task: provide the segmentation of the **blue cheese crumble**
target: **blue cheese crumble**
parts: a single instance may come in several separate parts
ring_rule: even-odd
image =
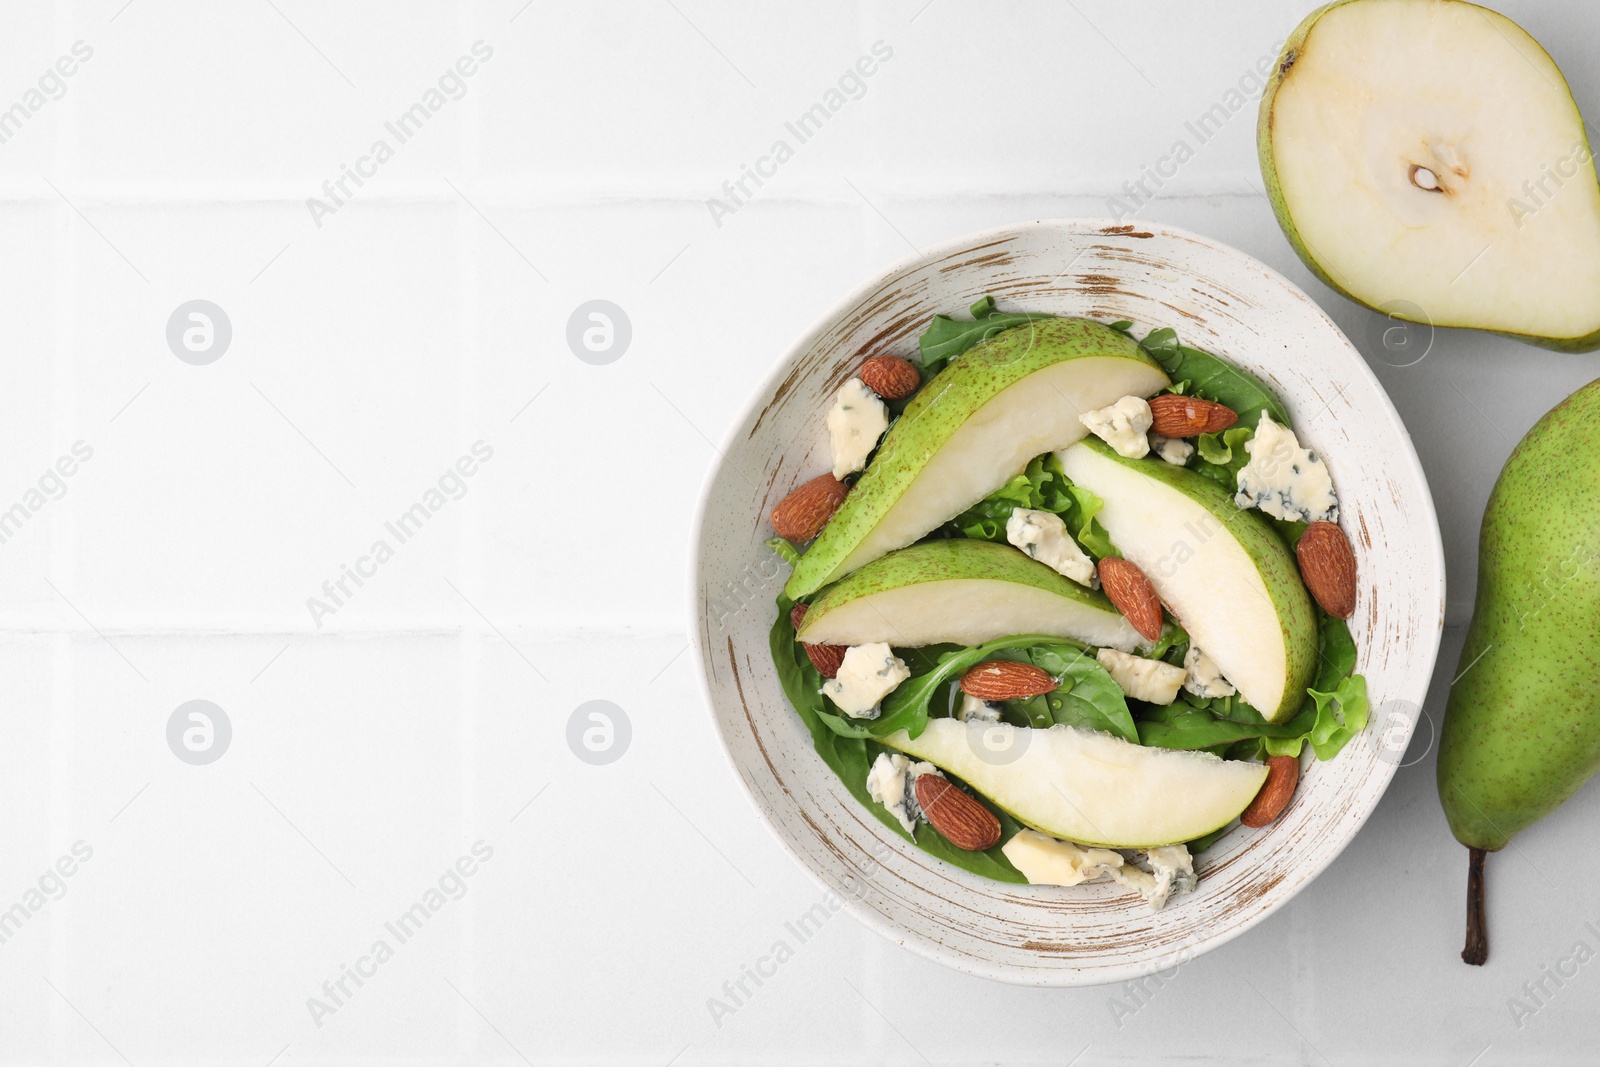
[[[827,417],[827,427],[829,431],[835,478],[842,479],[847,475],[864,469],[869,455],[888,426],[888,409],[881,399],[858,378],[850,378],[841,388]]]
[[[1292,430],[1275,422],[1264,411],[1253,438],[1242,445],[1251,458],[1238,472],[1235,502],[1240,508],[1257,508],[1276,519],[1299,522],[1338,521],[1338,507],[1330,473],[1316,453],[1301,447]]]
[[[1198,647],[1191,644],[1185,656],[1184,665],[1187,674],[1182,687],[1190,693],[1203,699],[1230,696],[1236,693],[1236,688],[1224,678],[1214,661]]]
[[[820,691],[848,716],[859,719],[876,719],[880,713],[880,701],[911,675],[905,662],[896,657],[888,644],[880,642],[850,647],[846,652],[835,678],[826,680]]]
[[[909,833],[914,832],[917,823],[923,816],[915,795],[915,780],[924,774],[942,775],[933,764],[925,762],[912,763],[905,755],[885,753],[879,754],[869,770],[866,782],[866,789],[871,800],[884,806]]]
[[[1087,847],[1056,839],[1032,829],[1022,829],[1002,846],[1002,853],[1031,884],[1070,886],[1102,880],[1111,875],[1125,863],[1124,857],[1118,852],[1108,849]]]
[[[1135,850],[1120,851],[1084,846],[1053,838],[1033,830],[1023,829],[1002,845],[1002,853],[1031,884],[1071,886],[1110,879],[1140,894],[1155,912],[1163,909],[1174,896],[1193,891],[1198,883],[1191,856],[1184,844],[1158,847],[1143,851]]]
[[[963,692],[960,703],[954,710],[954,718],[966,722],[999,722],[1003,710],[999,704],[986,701]]]
[[[1152,431],[1147,436],[1150,451],[1160,457],[1163,461],[1176,466],[1184,466],[1195,452],[1194,446],[1187,441],[1175,438],[1168,438]]]
[[[1138,396],[1128,395],[1108,407],[1079,414],[1079,421],[1091,432],[1103,440],[1122,456],[1129,458],[1140,458],[1148,454],[1150,448],[1147,433],[1153,424],[1153,417],[1147,402]]]
[[[1111,876],[1122,885],[1139,893],[1150,905],[1152,911],[1161,911],[1173,896],[1194,891],[1198,883],[1198,878],[1194,871],[1192,858],[1185,843],[1149,849],[1133,861],[1112,869]]]
[[[1095,563],[1068,534],[1064,522],[1059,515],[1046,511],[1014,507],[1006,526],[1007,541],[1030,557],[1045,564],[1064,576],[1086,587],[1091,585],[1095,577]]]
[[[1096,655],[1096,659],[1128,697],[1158,705],[1172,704],[1186,677],[1185,669],[1157,660],[1133,655],[1109,648],[1101,648]]]

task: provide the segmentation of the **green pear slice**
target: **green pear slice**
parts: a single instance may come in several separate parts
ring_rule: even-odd
[[[1081,844],[1115,848],[1146,848],[1188,841],[1224,827],[1247,807],[1264,783],[1268,771],[1262,763],[1223,760],[1211,754],[1138,746],[1111,735],[1060,725],[1040,729],[940,718],[931,720],[915,740],[902,730],[879,739],[884,743],[959,778],[1023,824],[1052,836]]]
[[[1066,474],[1075,483],[1099,495],[1105,504],[1097,517],[1122,555],[1143,570],[1164,604],[1245,700],[1273,723],[1289,718],[1300,707],[1315,666],[1318,639],[1311,603],[1287,544],[1260,514],[1239,509],[1225,488],[1198,473],[1154,459],[1126,459],[1097,440],[1085,440],[1057,454]]]
[[[1033,457],[1080,440],[1087,432],[1077,415],[1112,403],[1126,395],[1151,396],[1169,383],[1166,375],[1128,336],[1083,318],[1046,319],[1007,330],[963,353],[919,391],[885,436],[874,459],[825,529],[798,563],[785,589],[796,600],[892,551],[912,543],[976,503],[1021,471]]]
[[[1585,351],[1600,346],[1600,192],[1582,117],[1560,70],[1537,42],[1513,22],[1491,10],[1458,0],[1346,0],[1313,11],[1289,39],[1261,102],[1257,142],[1267,191],[1284,231],[1300,257],[1328,284],[1358,302],[1401,319],[1503,332],[1546,347]]]
[[[970,646],[1009,635],[1032,633],[1063,637],[1085,644],[1130,651],[1143,642],[1140,636],[1103,594],[1083,587],[1010,546],[986,541],[959,538],[930,541],[894,551],[860,568],[831,586],[808,609],[798,636],[805,643],[852,646],[882,641],[896,647],[916,647],[947,642]]]

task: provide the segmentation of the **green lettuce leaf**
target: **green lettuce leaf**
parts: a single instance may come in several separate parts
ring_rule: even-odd
[[[1249,462],[1250,456],[1243,446],[1254,436],[1254,430],[1248,427],[1236,425],[1218,433],[1201,434],[1195,441],[1196,451],[1189,464],[1190,468],[1216,482],[1232,494],[1237,489],[1237,473]]]
[[[1037,509],[1064,515],[1077,505],[1071,493],[1071,485],[1053,454],[1047,453],[1031,459],[1025,470],[947,524],[946,532],[969,538],[1006,542],[1006,525],[1014,508]]]
[[[1015,507],[1039,510],[1060,514],[1069,532],[1089,554],[1097,559],[1119,554],[1096,517],[1104,503],[1096,494],[1070,482],[1054,453],[1046,453],[1032,459],[1023,472],[943,527],[945,535],[1006,542],[1006,525]]]
[[[1093,491],[1071,483],[1069,490],[1075,506],[1063,517],[1069,528],[1084,550],[1097,559],[1121,555],[1096,517],[1105,504]]]
[[[1360,675],[1352,675],[1341,681],[1333,692],[1308,691],[1308,697],[1316,703],[1317,720],[1307,737],[1318,759],[1324,761],[1334,759],[1347,743],[1366,726],[1369,710],[1365,679]]]

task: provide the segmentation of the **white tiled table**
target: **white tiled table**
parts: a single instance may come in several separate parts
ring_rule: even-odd
[[[1481,972],[1458,963],[1465,857],[1444,828],[1426,751],[1471,605],[1477,521],[1494,476],[1517,437],[1600,363],[1445,330],[1416,366],[1384,365],[1371,316],[1327,292],[1292,256],[1257,189],[1253,98],[1201,144],[1189,127],[1284,38],[1310,3],[1007,4],[739,5],[692,0],[586,4],[89,0],[9,5],[0,16],[0,111],[82,40],[93,54],[0,145],[0,276],[7,361],[0,397],[0,512],[44,482],[48,499],[0,544],[0,668],[10,687],[0,731],[0,908],[40,903],[0,946],[0,1062],[15,1063],[681,1062],[960,1063],[1240,1062],[1501,1064],[1591,1057],[1600,1004],[1600,966],[1583,968],[1519,1026],[1507,1001],[1592,933],[1600,860],[1589,846],[1600,798],[1592,788],[1491,861],[1492,960]],[[1368,826],[1329,873],[1257,930],[1146,990],[1025,991],[958,976],[835,917],[730,1016],[708,1008],[818,895],[762,826],[722,761],[685,652],[687,533],[699,484],[735,414],[795,335],[851,285],[917,246],[1017,219],[1096,214],[1182,139],[1194,154],[1137,212],[1241,246],[1306,286],[1371,358],[1413,433],[1434,488],[1450,563],[1450,629],[1413,755]],[[1593,9],[1572,1],[1505,7],[1552,47],[1585,107],[1600,106]],[[197,297],[224,308],[234,335],[220,360],[193,367],[167,348],[168,316]],[[567,718],[590,699],[624,708],[633,736],[620,760],[590,767],[568,750]],[[168,716],[194,698],[223,707],[233,736],[222,759],[192,767],[167,747]],[[593,298],[625,309],[632,344],[608,366],[581,362],[565,342],[569,314]],[[493,453],[405,544],[385,531],[479,442]],[[881,58],[804,145],[786,131],[878,43]],[[480,42],[480,57],[403,145],[386,130]],[[320,620],[306,606],[382,538],[395,550]],[[731,214],[706,205],[783,138],[795,148]],[[370,176],[317,224],[305,201],[358,163]],[[404,943],[387,930],[442,879],[448,894]],[[80,440],[93,455],[59,484],[45,473]],[[359,164],[379,137],[395,151],[381,164]]]

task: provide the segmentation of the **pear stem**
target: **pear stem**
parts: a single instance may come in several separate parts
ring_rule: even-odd
[[[1469,871],[1467,887],[1467,906],[1466,943],[1461,955],[1462,960],[1469,965],[1482,966],[1486,961],[1488,953],[1487,932],[1484,910],[1484,862],[1486,853],[1482,848],[1470,847],[1469,852]]]

